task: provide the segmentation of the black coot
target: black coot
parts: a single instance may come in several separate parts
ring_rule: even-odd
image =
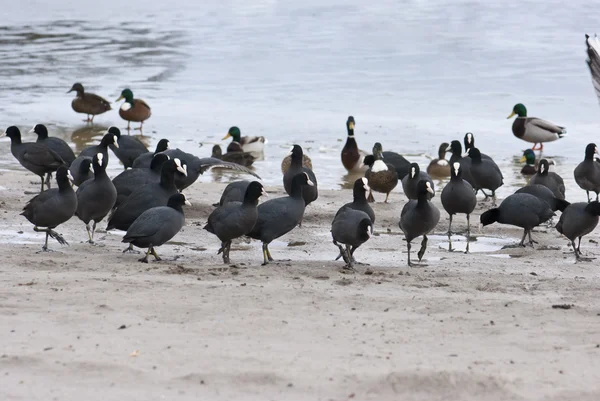
[[[29,142],[22,143],[20,130],[15,126],[10,126],[0,137],[7,135],[11,140],[11,152],[15,158],[19,161],[21,165],[41,178],[41,191],[44,191],[44,176],[55,171],[61,166],[66,164],[62,158],[55,152],[48,148],[45,144]],[[50,182],[47,181],[48,188],[50,188]]]
[[[207,224],[204,227],[205,230],[216,235],[221,241],[221,247],[217,254],[223,253],[223,262],[226,264],[230,263],[229,255],[231,244],[233,239],[246,235],[251,232],[255,225],[258,217],[257,204],[260,197],[266,194],[262,185],[258,181],[253,181],[247,188],[243,202],[230,202],[217,208],[209,215]]]
[[[149,248],[143,258],[138,260],[148,264],[148,257],[151,253],[157,260],[161,260],[154,248],[162,245],[174,237],[181,229],[185,222],[184,214],[182,206],[185,205],[191,206],[191,204],[186,198],[184,194],[175,194],[170,197],[166,206],[153,207],[143,212],[130,226],[121,242],[132,244],[141,248]]]
[[[69,181],[69,173],[66,166],[60,166],[56,173],[58,188],[44,191],[30,200],[23,209],[22,215],[34,225],[34,231],[46,233],[45,245],[41,248],[46,252],[48,249],[48,238],[49,236],[55,239],[61,244],[68,244],[66,240],[53,229],[59,225],[69,220],[74,214],[77,208],[77,197]]]
[[[89,243],[94,244],[94,234],[97,222],[101,221],[110,211],[113,207],[116,200],[117,194],[116,190],[112,182],[106,173],[106,162],[105,164],[103,153],[99,152],[93,158],[92,164],[94,172],[94,179],[83,182],[76,191],[78,202],[76,216],[80,218],[86,225],[86,229],[88,233]],[[93,226],[89,227],[92,220]]]
[[[112,145],[118,148],[117,138],[114,134],[106,132],[98,145],[94,145],[86,147],[80,152],[79,156],[83,156],[94,157],[98,153],[103,153],[103,162],[106,167],[109,161],[108,150],[109,146]]]
[[[126,170],[122,172],[112,180],[117,192],[117,200],[115,204],[115,208],[120,206],[131,194],[144,185],[151,183],[156,183],[160,181],[160,174],[163,164],[170,158],[164,154],[157,154],[153,159],[150,168],[134,168]]]
[[[599,153],[597,146],[593,143],[591,143],[586,146],[584,160],[574,169],[574,177],[576,182],[581,188],[585,190],[588,198],[589,203],[591,200],[588,192],[594,192],[596,195],[596,201],[599,201],[600,185],[600,164],[594,160],[594,156]]]
[[[580,245],[582,237],[592,232],[598,224],[600,212],[600,203],[597,201],[588,203],[582,202],[572,204],[567,207],[562,214],[556,226],[557,231],[567,237],[571,242],[575,255],[577,261],[581,260],[588,261],[591,259],[581,257]],[[575,239],[578,238],[578,246],[575,248]]]
[[[405,204],[402,210],[399,225],[405,236],[407,242],[408,254],[408,266],[412,266],[410,258],[411,242],[414,238],[422,235],[423,237],[420,250],[418,252],[418,259],[421,260],[426,250],[428,240],[427,236],[436,226],[439,221],[440,213],[436,206],[429,201],[429,195],[433,194],[433,189],[431,185],[428,181],[422,180],[417,185],[417,200],[411,200]]]
[[[251,181],[245,180],[241,180],[239,181],[235,181],[227,185],[224,190],[222,194],[219,203],[215,206],[222,206],[229,202],[243,202],[244,197],[247,189]]]
[[[292,195],[292,181],[295,176],[300,173],[305,172],[307,173],[309,178],[314,184],[314,186],[307,187],[302,192],[306,205],[307,206],[318,198],[318,183],[315,175],[311,169],[303,166],[303,151],[302,147],[298,145],[294,145],[291,151],[291,164],[289,169],[285,173],[283,177],[283,182],[285,190],[288,195]]]
[[[402,180],[402,185],[403,191],[409,200],[416,200],[419,194],[418,183],[423,180],[429,182],[432,192],[427,192],[428,199],[432,199],[435,193],[435,187],[433,182],[430,176],[425,172],[421,171],[419,165],[416,163],[411,163],[409,172]]]
[[[343,208],[336,215],[332,223],[332,227],[331,231],[334,245],[338,247],[346,264],[346,268],[352,268],[354,263],[353,252],[370,238],[373,232],[373,224],[370,218],[365,212],[349,208]]]
[[[556,198],[563,200],[565,199],[566,190],[564,182],[562,178],[557,173],[549,171],[549,163],[547,159],[541,159],[538,164],[538,169],[536,173],[530,179],[528,185],[541,185],[545,186],[551,190]]]
[[[473,188],[466,180],[462,179],[462,170],[460,162],[455,162],[451,167],[451,178],[442,191],[441,196],[441,202],[444,208],[449,215],[449,220],[448,237],[451,238],[452,232],[451,227],[454,214],[466,214],[467,218],[467,247],[466,251],[468,254],[469,248],[470,226],[470,215],[476,207],[477,201]]]
[[[80,186],[84,182],[94,177],[94,173],[92,167],[92,158],[87,156],[78,156],[72,163],[69,169],[70,173],[73,178],[73,185]]]
[[[499,207],[488,210],[481,215],[480,220],[483,226],[497,222],[503,224],[507,224],[522,227],[524,231],[520,246],[525,246],[524,242],[527,235],[529,236],[529,243],[532,247],[534,242],[531,237],[531,230],[535,227],[549,220],[554,214],[547,202],[541,200],[535,196],[527,193],[517,193],[509,196],[503,200]]]
[[[137,157],[134,161],[132,165],[133,168],[149,168],[151,164],[153,156],[157,154],[161,153],[169,149],[169,140],[163,138],[158,142],[156,147],[154,153],[144,153]]]
[[[306,173],[299,173],[293,178],[292,187],[292,195],[269,200],[263,203],[258,206],[258,217],[255,225],[251,232],[247,234],[250,237],[262,241],[262,246],[264,265],[268,264],[273,259],[267,246],[274,240],[288,233],[299,224],[303,217],[305,206],[305,202],[302,196],[304,189],[314,185]]]
[[[126,135],[121,135],[120,131],[117,127],[111,126],[107,132],[116,136],[118,145],[109,144],[110,148],[124,166],[124,169],[131,168],[135,159],[141,155],[149,152],[145,145],[140,140],[134,136]]]

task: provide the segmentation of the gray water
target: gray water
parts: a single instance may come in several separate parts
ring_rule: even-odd
[[[3,9],[0,31],[0,123],[3,128],[15,124],[27,130],[36,123],[45,123],[53,134],[73,142],[77,150],[99,137],[98,130],[111,125],[126,126],[114,110],[96,118],[96,125],[91,131],[69,107],[73,95],[64,93],[78,80],[89,90],[114,101],[125,86],[152,105],[153,115],[145,124],[144,139],[151,147],[164,136],[174,145],[201,156],[210,156],[210,148],[222,138],[232,124],[239,126],[244,134],[268,137],[264,161],[255,162],[255,170],[268,185],[281,185],[280,161],[294,142],[302,145],[311,157],[321,188],[339,188],[351,181],[339,160],[345,137],[346,116],[355,116],[358,145],[368,151],[376,140],[383,143],[384,149],[398,151],[425,167],[441,142],[462,138],[467,131],[474,132],[478,148],[498,161],[508,183],[498,193],[503,197],[525,183],[517,161],[527,144],[512,136],[510,120],[505,119],[517,101],[525,104],[532,115],[566,126],[570,135],[559,141],[547,144],[543,154],[558,161],[557,171],[567,179],[569,200],[583,200],[586,195],[573,184],[572,169],[583,157],[584,146],[598,137],[596,129],[600,113],[587,70],[584,37],[598,29],[597,7],[592,3],[545,0],[510,2],[456,1],[380,1],[369,4],[360,0],[330,1],[236,1],[168,2],[152,0],[106,1],[44,1],[20,0]],[[0,169],[20,168],[10,154],[7,139],[0,141]],[[200,181],[229,180],[231,176],[208,172]],[[111,160],[111,174],[118,174],[119,166]]]

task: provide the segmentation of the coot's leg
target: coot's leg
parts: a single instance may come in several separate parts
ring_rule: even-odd
[[[262,266],[266,265],[269,263],[267,249],[267,244],[263,242],[262,247],[263,257],[263,261],[264,259]]]
[[[145,256],[143,258],[139,259],[139,261],[144,263],[148,263],[148,256],[149,256],[151,251],[151,247],[150,247],[145,254]]]
[[[428,239],[426,235],[423,235],[423,239],[421,245],[421,247],[417,255],[420,263],[425,253],[427,247]]]
[[[155,258],[155,260],[160,261],[162,260],[157,254],[153,246],[151,244],[151,252],[152,254]]]

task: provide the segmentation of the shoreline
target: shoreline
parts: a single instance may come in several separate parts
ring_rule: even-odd
[[[333,261],[339,250],[331,243],[330,224],[337,209],[352,198],[351,190],[321,190],[317,201],[307,208],[303,225],[270,245],[274,259],[292,259],[263,266],[259,241],[235,241],[231,253],[232,266],[222,265],[218,239],[201,228],[226,184],[196,183],[184,192],[194,206],[185,208],[186,226],[172,241],[156,249],[163,262],[138,263],[138,255],[122,254],[121,232],[98,232],[98,247],[82,243],[87,237],[83,223],[75,217],[57,229],[71,245],[48,244],[56,252],[39,253],[44,239],[19,212],[30,197],[22,192],[35,189],[35,176],[25,171],[1,171],[2,197],[0,292],[4,345],[0,361],[3,384],[0,393],[5,400],[87,399],[97,400],[127,396],[131,399],[298,400],[393,400],[449,400],[596,400],[600,395],[600,336],[600,280],[596,262],[575,264],[568,242],[552,228],[535,229],[536,248],[501,248],[519,241],[523,230],[496,224],[480,229],[478,215],[490,205],[480,202],[472,219],[471,255],[447,251],[447,216],[439,203],[439,191],[433,201],[442,213],[423,260],[428,266],[407,268],[406,247],[397,224],[405,199],[402,193],[393,192],[387,205],[377,193],[375,235],[356,251],[356,259],[370,266],[357,265],[354,272],[345,271],[342,261]],[[589,256],[600,256],[600,229],[583,239],[582,251]],[[466,219],[460,215],[452,224],[459,231],[466,229]],[[267,187],[270,198],[284,195],[282,187]],[[453,243],[459,249],[464,246],[464,236],[456,235]],[[554,309],[552,305],[574,305],[569,309]]]

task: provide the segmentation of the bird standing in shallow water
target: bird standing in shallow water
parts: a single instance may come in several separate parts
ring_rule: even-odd
[[[467,218],[467,245],[465,254],[469,252],[470,222],[470,215],[473,211],[477,203],[476,196],[471,185],[466,180],[462,179],[462,169],[459,162],[455,162],[452,167],[451,174],[451,179],[441,192],[441,201],[444,208],[449,215],[449,220],[448,237],[450,242],[452,233],[451,227],[454,214],[466,214]]]
[[[144,100],[135,98],[131,90],[127,88],[121,92],[120,97],[116,99],[117,102],[125,98],[125,102],[120,106],[119,111],[120,117],[128,122],[127,130],[130,130],[130,122],[141,122],[140,127],[136,128],[138,130],[142,130],[144,121],[145,121],[151,117],[151,108]]]
[[[527,117],[527,109],[522,103],[514,105],[512,113],[506,118],[509,119],[516,115],[518,116],[513,123],[512,130],[514,136],[527,142],[534,143],[532,150],[543,150],[543,142],[552,142],[565,136],[567,132],[566,128],[556,125],[545,120],[533,117]],[[539,143],[539,148],[535,147]]]
[[[74,91],[76,92],[76,96],[71,103],[73,110],[78,113],[86,114],[87,116],[85,122],[92,123],[95,116],[103,113],[111,109],[110,102],[96,94],[85,92],[83,85],[80,83],[75,83],[67,93]]]
[[[221,139],[224,140],[229,138],[233,138],[227,148],[227,153],[232,152],[250,152],[254,154],[254,156],[259,157],[264,151],[265,138],[262,136],[242,136],[241,132],[239,128],[233,125],[228,131],[228,133]]]

